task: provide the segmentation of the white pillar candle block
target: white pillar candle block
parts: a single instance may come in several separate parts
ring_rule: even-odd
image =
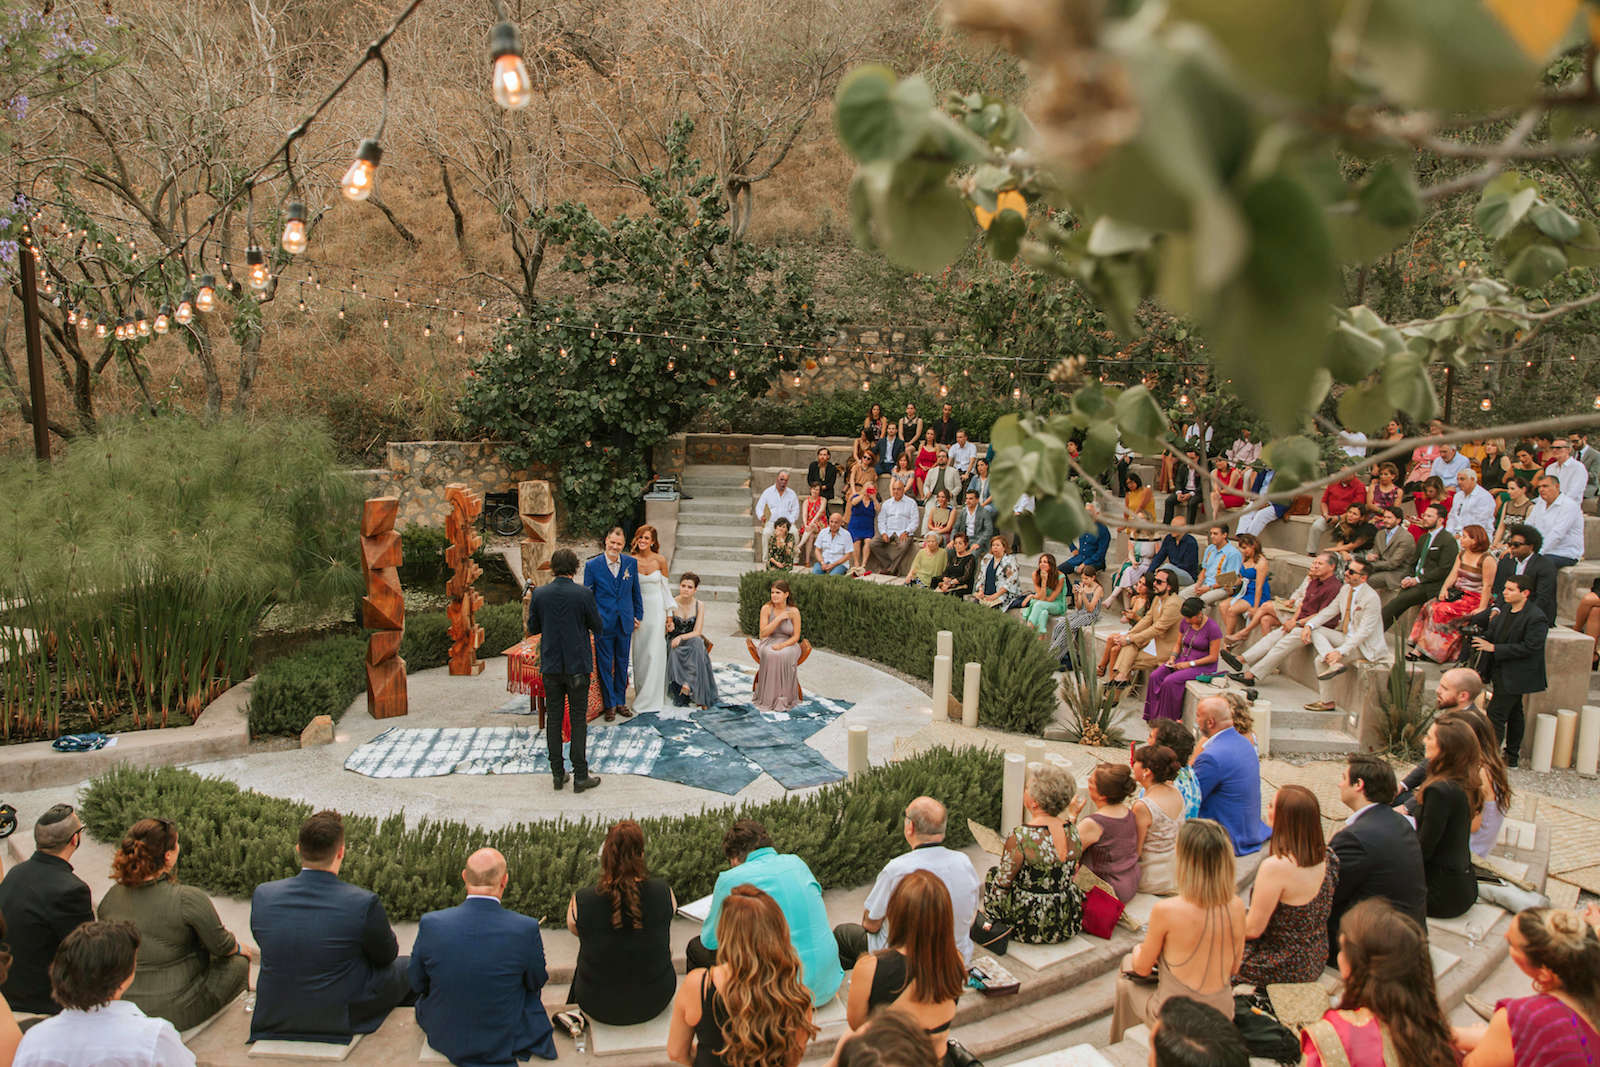
[[[975,662],[965,663],[962,702],[962,722],[965,727],[974,728],[978,725],[978,708],[981,665]]]
[[[853,780],[868,768],[868,728],[864,725],[853,725],[848,728],[847,775],[849,780]]]
[[[1556,731],[1552,761],[1553,769],[1565,769],[1571,767],[1575,748],[1578,719],[1577,711],[1569,709],[1559,709],[1556,713]]]
[[[998,829],[1002,837],[1008,835],[1012,829],[1022,822],[1023,810],[1022,798],[1026,774],[1025,759],[1020,753],[1007,753],[1004,758],[1001,825]]]
[[[1034,765],[1042,765],[1045,759],[1046,747],[1043,739],[1028,739],[1024,745],[1024,752],[1025,760],[1031,770]]]
[[[1536,772],[1549,772],[1552,768],[1556,729],[1556,717],[1548,714],[1541,714],[1536,717],[1532,758],[1532,769]]]
[[[1258,753],[1261,758],[1267,758],[1271,750],[1272,714],[1272,704],[1270,700],[1260,697],[1249,707],[1253,719],[1258,747]]]
[[[936,633],[936,655],[953,658],[953,632],[948,630],[941,630]]]
[[[944,721],[948,716],[952,669],[952,660],[949,654],[939,654],[934,658],[932,709],[935,721]]]
[[[1600,706],[1592,705],[1585,705],[1580,716],[1579,733],[1575,766],[1579,773],[1592,776],[1600,772]]]

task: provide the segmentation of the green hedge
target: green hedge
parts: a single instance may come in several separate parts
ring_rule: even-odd
[[[365,690],[366,636],[339,635],[313,642],[264,666],[256,677],[246,711],[252,736],[273,734],[296,735],[317,715],[327,714],[337,721],[352,701]],[[427,612],[408,616],[400,654],[411,672],[447,665],[450,645],[448,621],[444,612]],[[476,616],[486,635],[479,654],[493,657],[523,637],[521,602],[484,607]]]
[[[852,389],[787,398],[714,395],[690,427],[691,431],[814,436],[856,436],[872,403],[880,403],[887,418],[901,418],[907,402],[913,402],[927,425],[938,419],[943,402],[952,404],[957,424],[967,429],[972,440],[988,441],[993,424],[1003,415],[1030,409],[1025,405],[988,396],[963,396],[955,394],[941,400],[934,391],[914,386],[875,389],[865,393]],[[1042,404],[1030,410],[1044,411]]]
[[[803,635],[815,645],[875,662],[931,682],[938,630],[950,630],[953,636],[953,691],[959,693],[963,663],[982,663],[979,709],[980,723],[997,729],[1038,734],[1054,715],[1056,704],[1052,674],[1059,666],[1032,629],[998,611],[931,590],[799,573],[788,576],[796,604],[802,611]],[[743,632],[754,635],[759,631],[760,607],[770,599],[771,573],[756,570],[741,578],[739,619]]]
[[[853,782],[838,782],[807,794],[687,815],[643,819],[650,870],[670,883],[681,902],[708,894],[723,863],[720,839],[733,818],[755,818],[767,826],[780,850],[801,854],[824,888],[853,887],[869,883],[888,860],[905,850],[901,827],[905,803],[921,793],[939,798],[949,807],[949,844],[962,848],[971,842],[968,818],[992,827],[999,824],[1001,753],[969,747],[940,749],[866,771]],[[511,876],[505,904],[548,923],[561,921],[571,892],[596,880],[598,853],[610,823],[587,820],[524,824],[490,832],[458,822],[425,820],[410,830],[399,813],[382,818],[346,816],[347,852],[340,876],[379,893],[391,920],[413,920],[428,911],[458,904],[461,893],[459,873],[468,853],[487,844],[506,854]],[[184,881],[223,895],[246,899],[259,883],[293,875],[299,867],[293,850],[298,828],[313,806],[238,789],[235,784],[174,768],[118,768],[90,783],[80,810],[91,833],[101,842],[115,842],[140,817],[171,817],[179,823],[184,849],[178,873]]]

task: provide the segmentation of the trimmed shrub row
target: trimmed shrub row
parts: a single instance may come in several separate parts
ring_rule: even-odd
[[[314,716],[328,714],[337,722],[354,698],[365,690],[366,636],[338,635],[319,640],[269,662],[257,675],[246,712],[252,737],[271,734],[298,735]],[[408,615],[400,654],[411,672],[447,664],[450,642],[446,613],[439,611]],[[494,656],[523,637],[521,602],[487,606],[475,617],[486,633],[480,653]]]
[[[933,591],[802,573],[787,576],[802,617],[803,636],[817,646],[879,663],[931,682],[938,630],[950,630],[953,636],[953,688],[958,691],[963,663],[982,663],[979,705],[980,724],[1009,731],[1040,734],[1057,709],[1052,674],[1059,666],[1034,631],[996,610]],[[739,617],[744,633],[758,634],[761,605],[768,602],[774,573],[755,571],[741,578]]]
[[[852,782],[839,782],[803,795],[688,815],[642,819],[651,873],[666,879],[683,902],[709,893],[723,862],[720,840],[734,818],[756,818],[767,827],[780,850],[800,854],[825,888],[868,884],[889,859],[905,850],[901,829],[905,803],[923,793],[940,799],[949,807],[948,842],[954,848],[971,844],[968,818],[992,827],[999,824],[1001,753],[968,747],[933,751],[865,771]],[[458,822],[425,820],[410,830],[399,813],[382,818],[346,816],[347,852],[340,877],[378,893],[391,920],[415,920],[426,912],[460,903],[460,869],[471,851],[487,845],[504,852],[512,875],[504,903],[547,924],[562,921],[570,894],[598,877],[598,853],[610,824],[588,820],[522,824],[490,832]],[[311,805],[240,790],[235,784],[174,768],[119,768],[90,783],[80,813],[96,839],[115,843],[138,818],[166,816],[178,821],[183,840],[182,879],[214,893],[247,899],[259,883],[293,875],[299,867],[293,848],[301,821],[313,810]]]

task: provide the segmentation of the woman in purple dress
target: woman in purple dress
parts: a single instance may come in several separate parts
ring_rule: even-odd
[[[1576,912],[1538,907],[1518,912],[1506,934],[1512,961],[1533,980],[1534,996],[1500,1001],[1488,1027],[1457,1028],[1453,1036],[1457,1049],[1466,1053],[1465,1067],[1582,1067],[1596,1063],[1600,1048],[1600,937]]]
[[[1143,716],[1146,721],[1161,719],[1181,720],[1186,682],[1215,669],[1222,644],[1222,632],[1216,621],[1205,616],[1205,602],[1198,597],[1190,597],[1181,605],[1180,642],[1171,659],[1153,670],[1148,678],[1146,701]]]

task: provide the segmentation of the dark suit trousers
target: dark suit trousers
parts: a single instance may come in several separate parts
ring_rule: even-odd
[[[1523,706],[1523,694],[1505,692],[1497,685],[1486,710],[1497,737],[1505,742],[1505,756],[1508,766],[1515,767],[1520,755],[1520,749],[1525,727],[1525,716]]]
[[[350,1003],[348,1008],[352,1031],[356,1034],[370,1034],[377,1030],[390,1011],[396,1007],[414,1005],[418,994],[411,988],[408,975],[409,957],[401,955],[385,969],[376,973],[368,987],[369,999]]]
[[[1199,513],[1201,503],[1200,496],[1196,492],[1185,505],[1186,511],[1186,520],[1191,526],[1196,523]],[[1163,523],[1171,525],[1179,503],[1176,493],[1170,493],[1167,498],[1164,507]]]
[[[632,621],[630,617],[627,621],[628,631],[626,635],[618,633],[615,627],[608,624],[601,633],[595,635],[596,665],[605,706],[609,708],[626,706],[626,699],[629,658],[631,650]]]
[[[1400,591],[1382,608],[1382,622],[1384,630],[1388,630],[1397,618],[1412,607],[1420,605],[1436,596],[1443,582],[1436,583],[1422,583]]]
[[[564,772],[562,748],[562,719],[564,710],[569,714],[571,735],[570,760],[574,777],[583,779],[589,775],[586,757],[587,703],[590,678],[588,674],[545,674],[544,678],[547,697],[546,728],[548,752],[552,773]]]

